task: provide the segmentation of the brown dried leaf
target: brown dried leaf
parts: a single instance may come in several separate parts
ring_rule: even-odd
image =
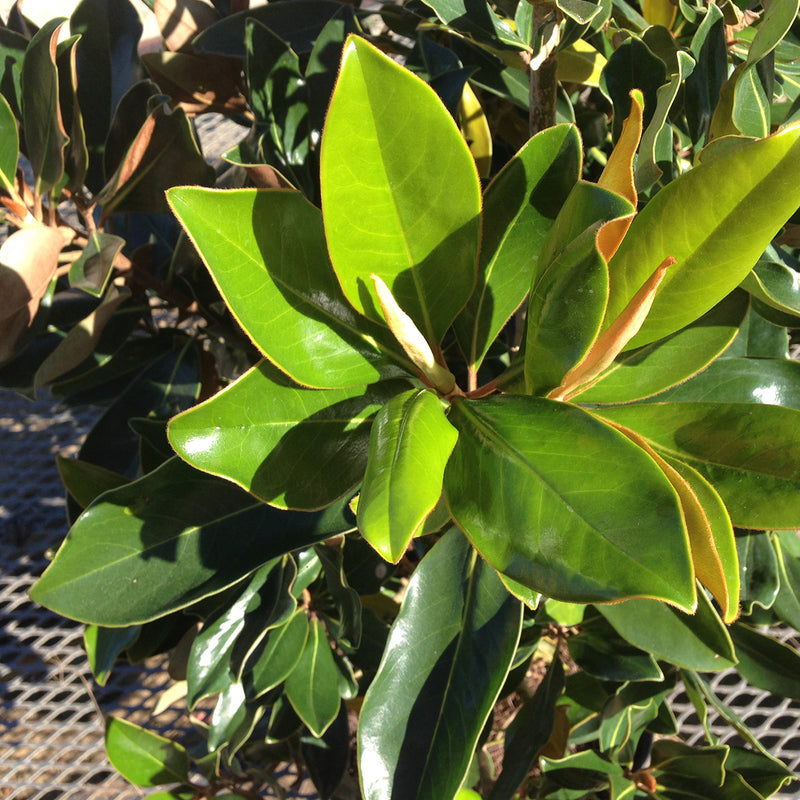
[[[0,362],[12,355],[16,342],[35,316],[40,301],[56,272],[59,255],[63,246],[63,238],[56,230],[41,226],[22,228],[12,234],[0,247]]]

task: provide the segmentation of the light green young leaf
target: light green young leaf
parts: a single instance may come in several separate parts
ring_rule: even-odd
[[[263,500],[277,507],[311,510],[325,507],[355,488],[363,480],[372,417],[382,405],[406,386],[398,381],[339,389],[312,390],[294,383],[265,359],[228,387],[206,401],[173,418],[168,427],[169,440],[179,455],[196,468],[231,480]]]
[[[629,344],[629,349],[649,343],[682,328],[710,309],[742,281],[783,224],[800,204],[800,126],[792,126],[764,140],[740,146],[685,173],[658,192],[636,217],[609,266],[611,284],[607,320],[613,320],[660,263],[669,255],[677,259],[677,264],[670,269],[640,332]]]
[[[320,388],[337,388],[373,382],[393,371],[388,359],[381,351],[398,350],[383,329],[355,313],[342,292],[328,258],[321,213],[299,192],[280,190],[252,190],[220,191],[182,186],[168,191],[169,203],[196,246],[229,308],[252,340],[269,359],[299,383]],[[408,363],[402,352],[398,360]]]
[[[550,597],[570,602],[599,602],[635,597],[662,599],[691,613],[696,603],[693,569],[690,560],[688,539],[677,495],[656,463],[641,449],[623,435],[577,407],[540,398],[507,395],[455,403],[448,419],[459,430],[459,438],[445,473],[445,487],[451,514],[486,560],[503,574]]]
[[[127,780],[138,786],[156,786],[163,783],[185,782],[188,778],[189,757],[185,749],[179,744],[122,719],[109,716],[106,721],[106,734],[105,739],[107,754],[112,764]]]
[[[457,432],[447,420],[440,400],[429,390],[410,390],[391,399],[378,413],[372,426],[369,457],[359,500],[357,517],[360,531],[383,558],[394,563],[400,560],[410,541],[435,506],[441,494],[444,470],[457,438]]]
[[[478,737],[502,687],[514,657],[522,622],[521,604],[510,596],[494,571],[481,561],[462,535],[453,529],[434,546],[413,574],[399,614],[391,630],[379,671],[367,692],[359,721],[359,764],[363,794],[366,800],[439,800],[456,794],[467,772]],[[428,642],[427,646],[409,646],[409,642]]]
[[[480,184],[472,155],[448,111],[429,86],[358,37],[350,36],[345,45],[341,71],[329,108],[321,148],[321,178],[322,206],[329,252],[344,293],[354,307],[376,322],[384,322],[370,276],[378,274],[433,348],[437,346],[474,289],[480,229]]]

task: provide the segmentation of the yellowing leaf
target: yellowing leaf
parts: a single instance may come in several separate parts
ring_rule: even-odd
[[[580,39],[558,52],[557,76],[559,81],[569,83],[576,83],[594,87],[598,87],[602,71],[606,64],[606,58],[590,44],[584,40]]]
[[[636,208],[638,197],[635,184],[633,163],[642,133],[642,125],[644,100],[641,91],[633,90],[630,94],[632,102],[630,114],[623,124],[622,132],[598,181],[598,185],[615,192],[629,201]],[[635,213],[611,221],[601,228],[597,241],[598,248],[607,261],[613,256],[635,216]]]
[[[492,152],[492,140],[488,122],[480,102],[474,92],[469,83],[465,83],[459,106],[459,118],[462,131],[475,161],[478,172],[481,178],[488,178],[491,170]]]

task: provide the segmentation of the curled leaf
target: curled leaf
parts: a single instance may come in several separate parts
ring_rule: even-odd
[[[437,362],[430,346],[411,318],[402,310],[384,281],[376,273],[371,275],[382,310],[387,323],[393,334],[413,363],[423,374],[433,387],[446,396],[455,389],[455,378],[451,372]]]
[[[608,368],[630,340],[637,334],[644,322],[655,298],[658,289],[666,274],[667,269],[677,262],[671,255],[664,260],[634,296],[622,312],[596,340],[583,359],[567,373],[561,385],[548,395],[553,400],[567,400],[589,386]]]

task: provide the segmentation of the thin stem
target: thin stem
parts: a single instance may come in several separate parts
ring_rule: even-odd
[[[531,136],[554,125],[556,121],[557,81],[557,53],[555,49],[558,39],[559,12],[556,3],[549,0],[541,0],[533,3],[533,32],[534,39],[532,43],[534,50],[530,68],[529,87],[530,108],[529,113],[529,131]]]

